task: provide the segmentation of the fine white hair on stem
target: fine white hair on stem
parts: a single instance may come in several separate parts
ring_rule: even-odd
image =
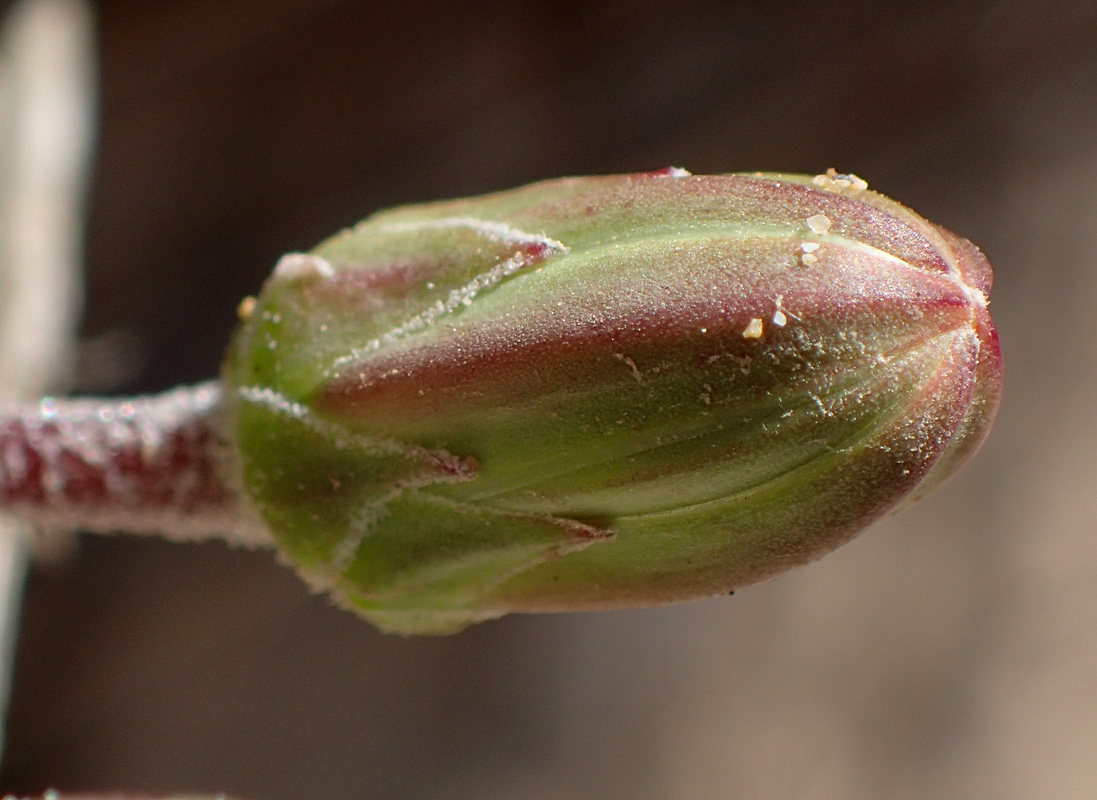
[[[38,402],[0,403],[0,504],[42,527],[155,535],[176,540],[222,539],[241,546],[271,546],[271,540],[235,487],[233,460],[222,429],[222,391],[215,381],[145,397],[117,399],[43,399]]]

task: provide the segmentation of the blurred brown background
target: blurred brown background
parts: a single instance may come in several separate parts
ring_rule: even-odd
[[[258,800],[366,798],[929,798],[1089,798],[1097,795],[1097,386],[1097,10],[1095,2],[660,2],[356,3],[343,0],[100,0],[101,129],[87,237],[88,289],[80,386],[87,391],[152,391],[214,375],[241,297],[255,290],[281,252],[302,249],[381,206],[498,189],[545,177],[683,166],[695,172],[847,170],[982,246],[997,271],[992,305],[1008,367],[1006,397],[995,432],[977,460],[939,493],[815,565],[730,598],[649,611],[503,619],[449,639],[388,638],[315,596],[267,554],[130,539],[83,537],[71,559],[37,567],[29,582],[0,790],[219,790]]]

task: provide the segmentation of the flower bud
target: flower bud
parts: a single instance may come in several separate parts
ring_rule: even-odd
[[[305,577],[387,631],[446,632],[512,611],[546,611],[651,605],[725,593],[824,555],[900,503],[953,474],[985,438],[998,403],[1001,374],[999,346],[986,307],[991,271],[978,249],[847,176],[748,175],[698,176],[669,169],[657,173],[550,181],[488,196],[394,209],[280,263],[238,332],[225,370],[243,486],[285,554]]]

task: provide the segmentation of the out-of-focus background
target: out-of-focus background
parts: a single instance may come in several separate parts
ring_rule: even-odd
[[[95,4],[101,97],[86,235],[86,306],[74,384],[85,393],[152,391],[214,375],[241,297],[255,291],[281,252],[302,249],[381,206],[502,189],[540,178],[682,166],[696,172],[846,170],[982,246],[997,272],[991,308],[1002,338],[1008,382],[997,426],[980,456],[941,491],[814,565],[728,598],[654,610],[502,619],[448,639],[389,638],[313,594],[268,554],[127,538],[81,537],[73,553],[34,565],[27,583],[0,790],[224,791],[257,800],[648,798],[1092,798],[1097,792],[1097,172],[1097,3],[1025,0],[889,2],[655,2],[359,3],[346,0],[102,0]]]

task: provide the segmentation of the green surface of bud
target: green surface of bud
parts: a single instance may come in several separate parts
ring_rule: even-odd
[[[710,596],[760,581],[831,551],[878,517],[951,475],[982,442],[999,403],[1001,367],[997,337],[986,310],[991,271],[977,248],[843,174],[695,176],[673,169],[648,174],[555,180],[483,197],[406,207],[380,213],[307,253],[283,257],[237,334],[224,369],[243,487],[285,554],[307,579],[386,631],[442,634],[504,613],[640,606]]]

